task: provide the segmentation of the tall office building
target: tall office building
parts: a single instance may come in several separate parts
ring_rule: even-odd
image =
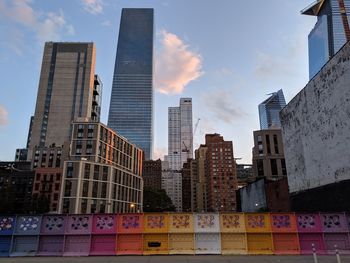
[[[317,18],[317,22],[308,37],[309,55],[309,79],[313,78],[316,74],[334,54],[338,52],[341,47],[350,39],[350,31],[349,27],[350,13],[350,0],[317,0],[301,11],[302,14],[316,16]]]
[[[282,109],[286,106],[285,98],[284,97],[283,92],[281,89],[276,92],[272,93],[272,95],[258,106],[259,111],[260,127],[261,130],[265,129],[274,128],[280,128],[281,126],[280,118],[279,114]]]
[[[168,153],[167,160],[169,161],[169,165],[170,169],[175,170],[181,170],[183,165],[188,159],[193,157],[193,138],[192,115],[192,98],[180,98],[180,107],[168,107]]]
[[[153,143],[153,17],[154,13],[153,9],[137,9],[123,8],[121,17],[118,42],[111,96],[108,121],[108,126],[144,150],[146,159],[152,159]]]
[[[58,146],[61,146],[70,139],[72,128],[72,122],[75,118],[80,117],[90,118],[98,121],[99,117],[99,107],[100,100],[97,86],[102,87],[96,84],[100,80],[95,78],[95,47],[93,43],[60,43],[48,42],[45,45],[35,111],[30,139],[29,150],[29,159],[31,159],[32,150],[37,146],[43,147],[54,144]]]

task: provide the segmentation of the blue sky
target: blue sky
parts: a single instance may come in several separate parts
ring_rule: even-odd
[[[226,140],[233,140],[235,157],[242,158],[241,163],[251,163],[251,153],[253,145],[253,130],[259,129],[258,104],[266,98],[267,94],[282,88],[288,103],[308,82],[308,65],[307,36],[316,21],[315,17],[302,16],[299,11],[312,2],[311,0],[286,1],[276,0],[263,1],[258,0],[198,0],[5,0],[0,0],[0,70],[1,74],[0,119],[0,160],[13,160],[16,148],[25,146],[30,116],[34,113],[44,41],[92,41],[96,43],[97,53],[96,73],[100,75],[104,85],[103,96],[102,122],[107,122],[111,88],[121,9],[125,7],[153,7],[155,11],[155,63],[155,156],[163,156],[167,150],[167,107],[178,106],[180,97],[193,97],[193,120],[201,119],[194,139],[195,147],[204,142],[205,133],[217,132],[223,135]]]

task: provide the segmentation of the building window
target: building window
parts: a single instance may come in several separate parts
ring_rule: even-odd
[[[266,142],[267,150],[267,154],[271,154],[270,141],[269,135],[267,133],[266,138]]]
[[[278,175],[277,164],[277,163],[276,159],[271,159],[270,161],[271,165],[271,169],[272,175]]]
[[[287,173],[285,159],[281,159],[282,173],[283,175],[287,175]]]
[[[273,139],[274,143],[275,154],[279,154],[278,142],[277,135],[273,135]]]
[[[69,162],[68,162],[67,166],[66,175],[67,178],[72,178],[73,176],[73,163]]]

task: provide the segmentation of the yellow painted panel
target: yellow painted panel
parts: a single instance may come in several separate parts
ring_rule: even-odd
[[[168,234],[144,234],[143,239],[143,253],[144,255],[161,254],[168,254],[169,252]]]
[[[169,234],[169,254],[194,254],[194,234],[186,233],[184,234]]]
[[[248,213],[246,214],[245,215],[245,223],[247,232],[254,233],[262,233],[271,232],[270,215],[267,213]]]
[[[193,233],[194,231],[194,223],[193,214],[189,213],[172,213],[174,214],[169,214],[169,233]]]
[[[168,214],[166,213],[145,213],[144,216],[144,233],[168,233]]]
[[[272,238],[271,234],[257,233],[259,234],[252,234],[248,233],[247,236],[248,254],[273,254],[273,245]]]
[[[222,232],[221,237],[222,254],[246,254],[247,252],[247,245],[246,234],[242,233],[223,233]]]
[[[245,221],[244,214],[242,213],[224,213],[220,214],[220,228],[222,233],[226,233],[235,232],[242,233],[246,232],[245,227]]]

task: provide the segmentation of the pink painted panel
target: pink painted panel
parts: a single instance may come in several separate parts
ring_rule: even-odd
[[[301,254],[312,254],[312,245],[313,243],[317,254],[325,254],[325,246],[323,236],[321,233],[300,233],[299,236],[299,240],[300,244]]]
[[[346,217],[344,213],[323,213],[319,216],[321,217],[322,227],[324,232],[348,232],[348,229]]]
[[[319,214],[313,213],[304,213],[302,214],[297,214],[297,222],[298,232],[314,232],[312,233],[322,232],[322,230],[320,218]]]
[[[92,219],[92,215],[69,215],[67,222],[66,229],[66,234],[89,234],[91,233]]]
[[[338,251],[339,249],[340,253],[349,253],[350,251],[350,242],[349,237],[347,233],[325,233],[324,237],[326,249],[328,253],[332,254],[335,253],[335,246],[336,244]]]
[[[95,234],[111,234],[116,233],[117,220],[117,216],[116,215],[108,214],[97,214],[93,216],[93,221],[92,232]]]
[[[41,227],[41,235],[55,235],[64,234],[64,232],[66,224],[67,216],[65,215],[47,215],[43,217]]]
[[[88,235],[70,235],[65,237],[64,250],[63,256],[87,256],[89,255],[90,247],[90,236]]]
[[[39,241],[39,245],[38,254],[36,255],[45,256],[58,256],[63,254],[64,239],[64,235],[58,236],[53,236],[47,235],[45,236],[41,236]]]
[[[116,254],[115,250],[116,244],[116,235],[93,235],[91,241],[91,246],[90,255],[114,255]]]
[[[117,218],[118,228],[117,232],[120,233],[128,233],[126,234],[133,233],[142,233],[143,231],[144,220],[143,219],[143,214],[119,214]]]

